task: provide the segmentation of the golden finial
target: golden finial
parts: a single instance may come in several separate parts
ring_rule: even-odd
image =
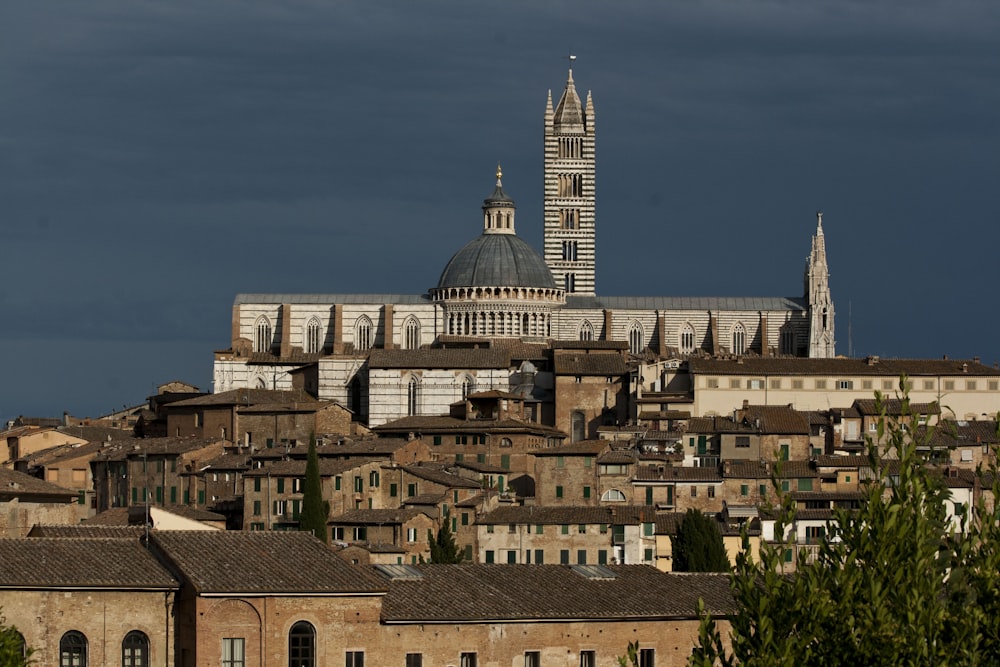
[[[500,163],[498,161],[498,164],[496,172],[496,176],[498,185],[500,184],[502,177],[502,171]]]

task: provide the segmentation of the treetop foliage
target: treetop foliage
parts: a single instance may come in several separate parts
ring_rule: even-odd
[[[319,468],[315,436],[311,434],[308,451],[304,484],[302,506],[299,518],[299,530],[311,532],[324,542],[328,541],[327,523],[329,515],[329,504],[322,496],[322,486]]]
[[[672,542],[673,571],[686,572],[727,572],[731,568],[720,531],[716,521],[702,512],[694,509],[688,509]]]

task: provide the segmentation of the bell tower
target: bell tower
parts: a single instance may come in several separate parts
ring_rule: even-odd
[[[544,259],[559,287],[565,290],[567,297],[577,294],[595,295],[595,113],[591,93],[587,94],[586,106],[582,104],[576,90],[571,66],[562,96],[554,108],[550,89],[544,115]],[[570,66],[576,57],[570,55]]]

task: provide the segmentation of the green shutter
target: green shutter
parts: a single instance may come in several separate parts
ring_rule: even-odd
[[[556,486],[556,490],[555,488],[557,498],[563,498],[563,487],[561,486]]]
[[[176,504],[177,500],[177,486],[170,486],[170,500],[171,504]]]
[[[649,486],[645,490],[645,505],[649,506],[653,505],[653,487]]]
[[[396,497],[398,494],[398,487],[396,483],[391,483],[390,486],[390,497]]]
[[[285,480],[284,479],[279,477],[277,480],[277,493],[284,493]]]
[[[205,503],[205,491],[203,490],[199,490],[198,493],[198,504],[200,505],[204,505]]]
[[[255,477],[254,480],[254,491],[256,492],[260,492],[261,490],[261,478],[259,477]]]
[[[584,486],[583,489],[583,495],[584,499],[589,499],[591,496],[591,488],[588,486]]]

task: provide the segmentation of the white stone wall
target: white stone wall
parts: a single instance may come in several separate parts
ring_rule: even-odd
[[[410,379],[416,377],[418,384],[417,415],[447,415],[451,404],[462,399],[462,385],[467,375],[475,380],[475,391],[482,391],[494,389],[505,391],[510,389],[510,371],[506,369],[374,369],[369,371],[369,426],[374,427],[408,415],[408,391]]]

